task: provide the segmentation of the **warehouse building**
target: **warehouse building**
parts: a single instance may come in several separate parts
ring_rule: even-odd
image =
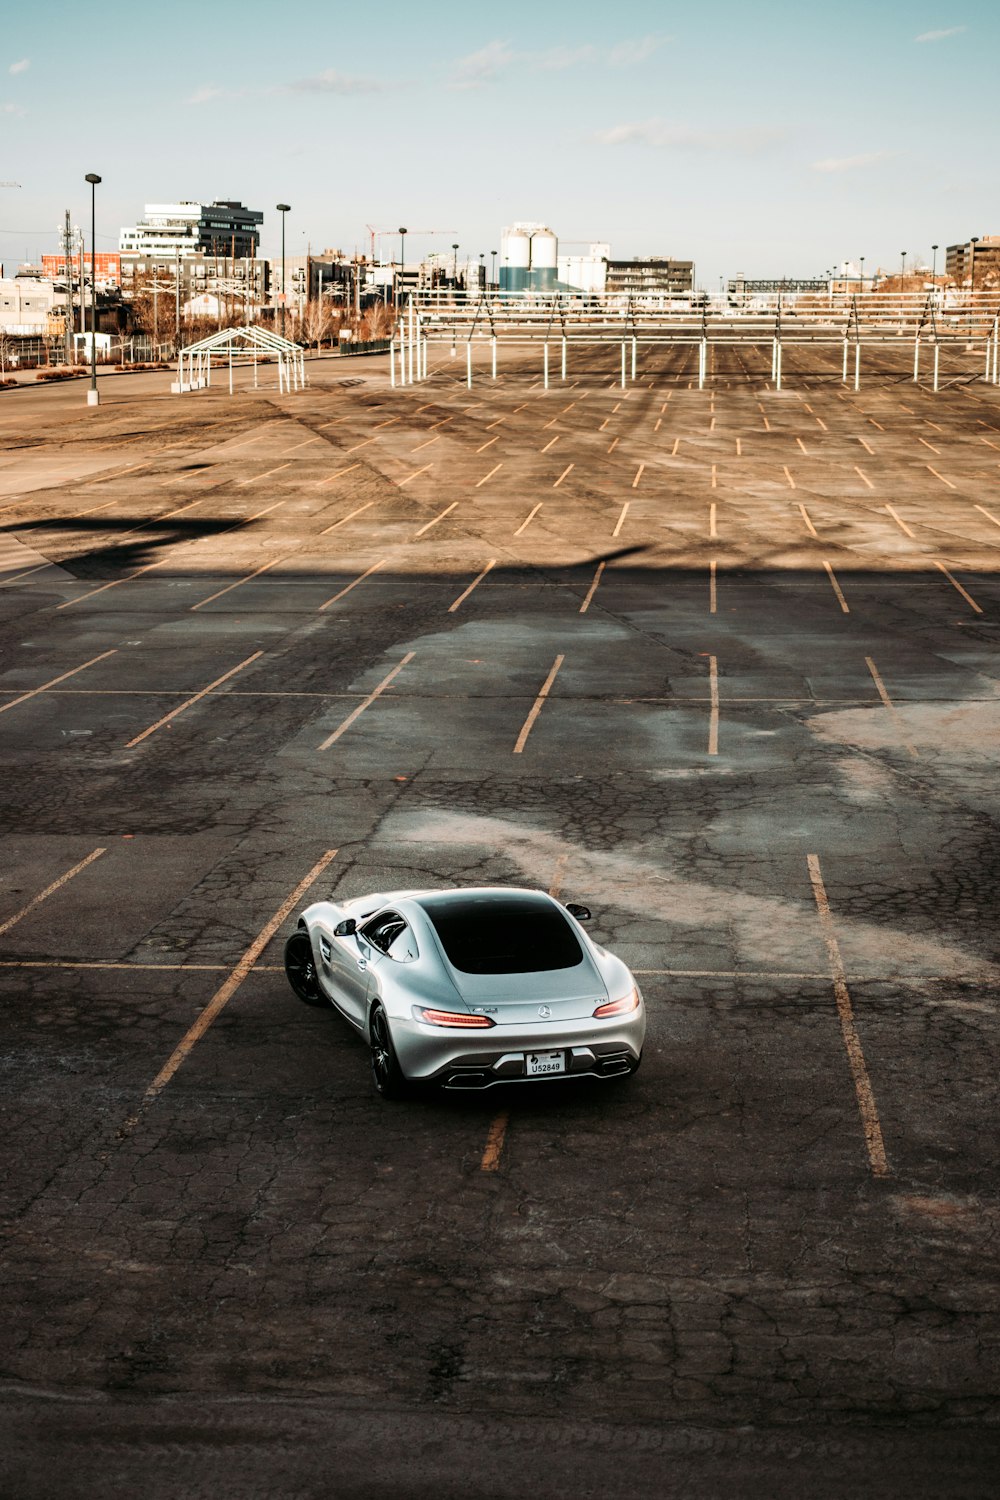
[[[264,216],[262,212],[246,208],[242,203],[229,200],[219,200],[207,205],[196,202],[145,205],[145,216],[137,225],[121,228],[119,252],[168,257],[204,254],[243,259],[256,257],[259,249],[260,231]]]

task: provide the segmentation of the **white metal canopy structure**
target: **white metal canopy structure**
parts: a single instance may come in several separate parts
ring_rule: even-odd
[[[258,363],[276,360],[278,369],[278,389],[286,391],[303,388],[306,383],[303,350],[296,344],[260,326],[248,325],[240,328],[223,330],[180,351],[178,359],[178,376],[171,386],[172,392],[179,393],[206,388],[211,384],[213,358],[217,369],[221,362],[228,367],[229,393],[233,391],[233,358],[252,356],[254,375],[254,387],[258,386]]]

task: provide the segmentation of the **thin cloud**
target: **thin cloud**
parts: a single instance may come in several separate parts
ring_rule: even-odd
[[[10,75],[17,75],[26,72],[30,66],[30,59],[25,58],[10,64],[8,71]]]
[[[625,122],[595,133],[593,138],[597,143],[610,146],[636,146],[660,149],[678,149],[696,151],[724,151],[753,154],[766,148],[782,138],[786,132],[778,128],[758,127],[736,130],[705,131],[684,125],[671,124],[657,117],[642,122]]]
[[[589,42],[574,46],[559,45],[539,51],[515,51],[507,41],[493,40],[482,48],[458,60],[454,66],[451,81],[452,88],[463,90],[479,88],[495,82],[501,74],[516,66],[533,71],[565,71],[578,66],[604,64],[618,68],[640,65],[671,38],[659,35],[648,35],[639,39],[626,39],[605,50]]]
[[[226,96],[226,91],[219,87],[205,85],[198,88],[185,102],[191,105],[199,105]]]
[[[363,76],[346,74],[334,69],[328,69],[318,74],[294,81],[288,87],[294,92],[328,93],[342,96],[378,92],[385,86],[377,79]]]
[[[588,43],[574,48],[562,46],[553,47],[544,52],[524,54],[525,59],[536,69],[544,71],[562,71],[589,62],[595,61],[599,54],[596,48]]]
[[[963,33],[968,29],[965,25],[961,25],[944,29],[931,30],[915,37],[915,43],[933,43]]]
[[[0,104],[0,113],[15,116],[24,116],[26,112],[24,108],[12,102],[4,102]]]
[[[516,55],[506,42],[495,40],[480,49],[457,61],[452,78],[452,87],[461,90],[475,89],[494,81],[500,73],[514,61]]]
[[[648,35],[638,40],[625,40],[612,47],[608,55],[609,65],[616,67],[626,67],[638,65],[644,62],[663,45],[671,39],[666,36]]]
[[[898,156],[898,152],[887,150],[881,150],[875,152],[863,153],[847,157],[833,158],[828,158],[812,163],[812,170],[827,173],[840,173],[865,167]]]

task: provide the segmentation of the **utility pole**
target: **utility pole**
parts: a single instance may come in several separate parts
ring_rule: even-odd
[[[71,238],[70,213],[68,208],[65,212],[64,239],[64,249],[67,295],[67,304],[65,326],[65,359],[68,367],[72,362],[73,332],[73,270],[71,256]]]

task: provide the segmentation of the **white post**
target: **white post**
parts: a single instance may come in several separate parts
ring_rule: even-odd
[[[776,341],[776,390],[780,392],[781,388],[782,356],[782,348],[780,339]]]
[[[933,390],[938,393],[939,387],[939,362],[940,346],[937,340],[935,340],[934,349]]]
[[[984,379],[986,383],[990,383],[991,352],[991,341],[988,336],[986,344],[986,357]]]
[[[915,338],[914,359],[914,368],[913,379],[914,383],[918,383],[919,377],[920,345],[920,340],[919,335]]]
[[[860,391],[860,340],[856,340],[855,347],[855,363],[854,386],[855,392]]]
[[[408,383],[412,384],[414,380],[414,352],[416,337],[416,317],[414,305],[411,296],[409,307],[408,369]]]
[[[543,346],[543,386],[545,390],[549,390],[549,348],[547,340]]]
[[[257,352],[257,347],[255,342],[253,348],[253,364],[254,388],[258,389],[258,375]]]
[[[620,382],[622,390],[626,388],[626,344],[623,339],[621,346],[621,375]]]
[[[427,335],[423,336],[423,363],[422,370],[424,379],[428,379],[428,355],[429,341]]]
[[[229,350],[229,393],[231,397],[233,393],[233,369],[232,346],[230,343]]]
[[[562,339],[561,356],[561,378],[564,382],[567,377],[567,342],[565,334]]]
[[[777,369],[777,338],[775,337],[772,343],[772,359],[771,378],[772,380],[776,379]]]
[[[702,338],[699,345],[699,390],[703,390],[705,385],[707,366],[707,340]]]
[[[396,384],[395,363],[395,337],[393,333],[390,338],[390,378],[391,388],[395,388]]]
[[[468,389],[472,390],[472,348],[470,339],[466,344],[467,383]]]
[[[399,341],[399,381],[400,385],[405,385],[406,379],[405,352],[406,354],[405,343],[406,332],[404,320]]]
[[[843,364],[842,383],[846,385],[848,376],[848,339],[845,337],[843,345]]]
[[[494,380],[497,378],[497,340],[494,334],[491,339],[491,373]]]
[[[637,372],[637,339],[633,334],[631,345],[631,378],[633,382],[636,380]]]

